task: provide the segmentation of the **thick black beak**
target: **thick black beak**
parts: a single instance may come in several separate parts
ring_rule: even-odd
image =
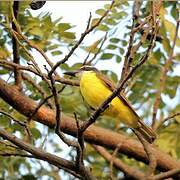
[[[68,72],[64,72],[63,74],[75,77],[75,75],[80,71],[66,71]]]

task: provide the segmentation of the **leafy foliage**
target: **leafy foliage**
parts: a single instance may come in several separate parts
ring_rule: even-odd
[[[159,79],[163,68],[171,52],[176,27],[175,23],[178,18],[177,2],[165,2],[160,12],[161,21],[158,35],[163,39],[156,42],[156,46],[147,63],[141,67],[133,77],[126,90],[131,102],[137,109],[144,119],[148,120],[152,118],[152,108],[156,95],[157,91],[160,87]],[[90,45],[84,45],[79,48],[77,54],[86,53],[95,58],[89,63],[93,65],[109,62],[116,66],[120,67],[120,63],[124,60],[124,56],[127,50],[127,46],[129,42],[132,3],[125,1],[117,1],[108,16],[106,16],[102,23],[96,28],[94,33],[100,33],[101,37],[94,39]],[[21,2],[18,17],[18,22],[24,35],[34,44],[40,48],[46,53],[51,55],[56,61],[65,56],[68,49],[77,42],[76,35],[73,31],[73,26],[67,22],[62,22],[62,17],[53,21],[50,13],[42,13],[34,17],[29,9],[28,2]],[[49,165],[47,169],[37,160],[28,160],[28,158],[16,157],[11,157],[5,158],[0,156],[1,163],[0,166],[0,178],[5,179],[12,179],[17,176],[20,179],[36,179],[46,175],[55,179],[59,176],[57,170]],[[180,109],[177,103],[177,97],[180,93],[179,88],[180,81],[179,74],[173,72],[175,68],[179,69],[179,54],[177,54],[180,44],[180,39],[177,39],[176,46],[177,50],[170,70],[167,74],[166,84],[162,96],[167,96],[170,101],[164,100],[162,97],[159,111],[162,117],[158,118],[164,118],[168,115],[178,113]],[[180,158],[180,133],[180,121],[178,117],[174,117],[172,121],[168,122],[158,130],[159,137],[156,143],[158,147],[176,158]],[[89,117],[91,110],[83,100],[77,87],[70,86],[66,85],[60,96],[60,103],[63,112],[73,117],[75,112],[80,119],[84,120]],[[0,2],[0,60],[8,60],[12,58],[12,38],[11,27],[12,15],[9,8],[11,4],[6,2]],[[54,137],[54,131],[41,127],[32,121],[28,124],[33,137],[33,144],[41,147],[47,145],[51,147],[55,154],[61,152],[61,147],[58,142],[54,142],[50,137]],[[86,145],[86,160],[92,168],[95,175],[100,179],[108,179],[109,175],[109,167],[107,162],[100,156],[93,149],[90,145]],[[0,126],[6,129],[10,132],[16,134],[26,141],[29,141],[25,129],[11,119],[4,115],[0,114]],[[39,103],[43,97],[39,90],[27,81],[24,81],[23,86],[24,93]],[[114,120],[104,117],[100,117],[97,123],[100,126],[111,129],[119,129],[132,135],[128,130]],[[0,99],[0,108],[10,114],[21,122],[26,122],[27,118],[23,116],[13,109],[6,103]],[[79,62],[73,61],[69,63],[65,63],[60,66],[60,73],[65,71],[77,69],[83,65],[83,59],[79,59]],[[33,55],[33,48],[24,42],[20,48],[20,61],[25,64],[29,61],[29,57],[25,51],[24,47],[28,49]],[[47,96],[50,95],[47,83],[33,75],[32,78],[39,87],[43,89]],[[110,6],[105,4],[104,7],[96,10],[97,17],[93,18],[90,26],[94,25]],[[137,53],[131,65],[135,65],[140,57],[147,51],[148,40]],[[119,74],[109,69],[102,71],[115,82],[118,82]],[[145,168],[145,166],[132,160],[121,154],[120,158],[126,163],[133,166],[137,166]],[[0,142],[0,152],[6,151],[12,153],[17,153],[16,149]],[[12,70],[0,66],[0,76],[6,80]],[[143,20],[150,6],[149,2],[144,2],[143,4],[141,17]],[[123,175],[115,170],[114,173],[118,178]],[[105,33],[107,33],[106,41],[103,43]],[[135,38],[135,42],[140,38],[140,34]],[[62,89],[62,84],[58,84],[58,89]],[[172,108],[172,103],[175,108]]]

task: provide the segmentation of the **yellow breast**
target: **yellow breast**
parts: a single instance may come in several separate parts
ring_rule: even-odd
[[[81,78],[80,84],[80,88],[82,95],[89,105],[94,108],[97,108],[105,99],[107,97],[111,94],[111,90],[110,92],[101,82],[101,80],[100,80],[96,77],[96,73],[90,71],[88,72],[84,72]]]
[[[97,77],[95,72],[91,71],[88,71],[83,73],[80,81],[80,87],[81,93],[87,103],[92,107],[96,109],[97,108],[112,94],[112,91],[98,78]],[[117,97],[115,98],[114,98],[110,104],[108,109],[104,112],[104,114],[114,118],[117,118],[124,123],[129,125],[131,126],[135,126],[137,123],[137,118],[130,108],[126,105]]]

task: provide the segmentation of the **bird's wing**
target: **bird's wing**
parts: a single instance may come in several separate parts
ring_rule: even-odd
[[[114,82],[107,77],[101,73],[98,73],[96,74],[99,79],[101,80],[104,85],[112,91],[114,91],[116,88],[116,86]],[[140,119],[139,115],[138,115],[132,106],[129,101],[125,96],[124,93],[122,93],[122,92],[118,94],[118,96],[120,99],[121,100],[129,107],[136,116]]]
[[[156,133],[149,127],[144,123],[135,111],[134,109],[128,100],[123,93],[119,93],[118,97],[119,97],[121,101],[123,101],[125,105],[127,105],[132,112],[136,115],[138,119],[138,123],[136,128],[135,129],[141,133],[146,140],[150,143],[152,143],[156,138]],[[114,91],[116,87],[113,81],[112,81],[102,74],[99,74],[97,73],[98,78],[101,79],[103,84],[112,91]]]

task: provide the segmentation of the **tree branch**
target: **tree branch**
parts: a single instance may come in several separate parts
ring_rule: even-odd
[[[84,33],[83,32],[80,38],[77,42],[72,48],[69,52],[64,58],[65,59],[63,59],[55,64],[49,73],[49,75],[52,75],[56,69],[58,67],[62,64],[66,62],[69,58],[79,46],[84,39],[87,35],[88,34],[94,30],[102,21],[108,14],[112,8],[115,2],[114,0],[113,0],[111,4],[109,9],[106,11],[105,12],[99,19],[95,24],[90,27],[88,26],[90,26],[91,14],[90,16],[87,27]]]
[[[176,116],[180,116],[180,112],[178,112],[174,114],[169,116],[162,120],[161,120],[157,126],[156,128],[156,126],[154,127],[155,129],[156,130],[163,126],[163,124],[167,121],[176,117]]]
[[[5,68],[10,69],[8,70],[13,70],[13,68],[17,68],[18,70],[22,70],[26,71],[31,72],[40,77],[43,78],[41,74],[39,74],[39,72],[35,69],[30,66],[25,66],[19,65],[10,61],[5,60],[1,60],[0,63],[0,65],[4,67]],[[55,81],[63,84],[75,86],[79,86],[79,81],[77,80],[73,80],[65,78],[61,78],[58,76],[59,77],[55,76],[54,77]],[[49,77],[45,74],[42,75],[45,76],[47,78]],[[21,73],[23,73],[22,71]]]
[[[12,36],[12,41],[13,57],[13,62],[17,64],[20,64],[20,60],[19,47],[18,43],[15,38],[16,37]],[[21,86],[21,74],[17,68],[15,66],[14,68],[14,72],[15,82],[15,86],[16,84],[19,88],[19,89],[23,88]],[[19,5],[19,1],[14,1],[13,6],[13,14],[15,19],[17,19],[18,15]],[[17,31],[17,30],[16,26],[14,22],[12,22],[12,29],[16,31]]]
[[[108,106],[108,105],[122,90],[124,85],[132,76],[137,70],[137,69],[145,63],[148,58],[148,57],[154,46],[155,41],[157,32],[157,28],[158,22],[157,22],[156,26],[153,31],[149,46],[144,56],[142,56],[138,63],[135,65],[125,77],[122,81],[120,80],[117,86],[117,87],[107,99],[102,103],[90,117],[89,119],[82,124],[81,128],[81,132],[84,132],[89,126],[93,124],[100,115],[101,113],[105,111]]]
[[[156,168],[157,164],[156,158],[153,153],[151,146],[151,144],[149,143],[144,139],[143,138],[139,132],[133,130],[133,131],[136,135],[142,144],[147,155],[149,160],[149,164],[146,174],[146,176],[145,176],[147,180],[149,180],[153,179],[154,172]]]
[[[68,172],[77,177],[80,177],[80,171],[77,175],[76,172],[76,168],[74,163],[70,161],[66,160],[55,155],[53,155],[40,149],[33,146],[29,144],[24,142],[15,136],[10,134],[6,131],[1,128],[0,129],[0,136],[16,145],[21,148],[30,153],[35,157],[38,159],[46,161],[53,165],[54,165],[62,169],[63,169]]]
[[[84,133],[84,137],[85,141],[93,144],[97,144],[111,149],[115,149],[119,143],[122,143],[121,147],[119,150],[119,152],[134,158],[139,161],[144,161],[142,162],[148,163],[148,159],[146,153],[145,153],[141,144],[135,140],[119,133],[116,133],[109,130],[92,125],[92,126],[87,129]],[[37,106],[37,105],[34,101],[29,98],[25,96],[14,87],[9,85],[4,81],[0,79],[0,97],[10,105],[22,114],[28,117],[33,113]],[[165,171],[171,170],[175,168],[180,168],[180,163],[167,154],[163,152],[156,147],[152,146],[153,153],[157,160],[157,169]],[[42,106],[38,111],[34,117],[34,121],[35,120],[50,127],[50,128],[54,127],[56,122],[55,115],[54,111],[44,106]],[[67,116],[62,113],[61,130],[66,133],[75,137],[77,136],[77,127],[76,123],[74,119]]]
[[[177,21],[176,30],[174,38],[173,43],[170,54],[168,59],[165,63],[162,69],[159,85],[159,88],[156,94],[156,96],[153,108],[152,125],[153,130],[155,127],[157,113],[161,99],[161,94],[165,88],[165,84],[167,76],[167,73],[172,63],[173,59],[174,50],[176,43],[176,42],[178,35],[179,25],[180,21],[178,19]]]
[[[155,176],[154,177],[155,180],[165,179],[171,177],[172,177],[176,175],[180,174],[180,168],[177,168],[173,169],[169,171],[162,173],[159,174]]]
[[[114,157],[104,148],[100,146],[94,145],[93,144],[93,148],[102,156],[108,161],[110,161],[108,162],[112,161],[114,166],[118,169],[119,169],[125,173],[126,174],[135,179],[140,180],[144,178],[144,174],[140,171],[139,170],[129,166],[124,163],[119,159]]]

